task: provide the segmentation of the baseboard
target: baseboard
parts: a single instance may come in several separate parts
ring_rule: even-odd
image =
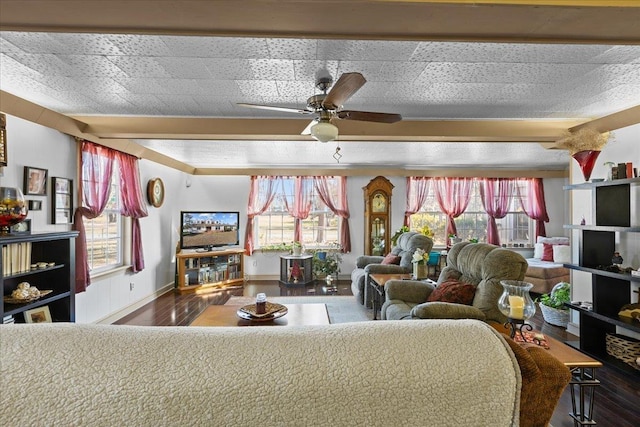
[[[579,337],[580,335],[579,324],[574,324],[576,323],[569,322],[567,325],[566,331],[571,334]]]
[[[174,283],[170,283],[158,290],[144,298],[120,310],[92,323],[99,324],[112,324],[116,321],[122,318],[154,300],[163,294],[170,291],[174,291]]]

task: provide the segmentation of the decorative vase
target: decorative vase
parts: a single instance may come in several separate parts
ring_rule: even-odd
[[[302,248],[301,246],[293,246],[292,249],[293,256],[301,256]]]
[[[595,164],[595,162],[599,155],[601,151],[597,150],[583,150],[585,151],[580,151],[572,155],[579,165],[582,171],[584,177],[587,182],[590,179],[591,173]]]
[[[421,280],[427,278],[428,276],[428,272],[426,263],[420,262],[421,263],[416,262],[414,263],[413,264],[413,278],[417,280]]]
[[[0,233],[7,234],[10,232],[10,227],[23,221],[26,219],[28,211],[25,199],[23,194],[19,188],[7,187],[0,187]]]

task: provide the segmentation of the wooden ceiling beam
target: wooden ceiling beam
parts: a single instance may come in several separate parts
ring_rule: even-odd
[[[426,121],[406,120],[392,124],[388,124],[343,120],[337,120],[340,141],[366,141],[465,142],[546,142],[555,141],[565,133],[568,128],[583,123],[586,119],[566,119],[564,120],[430,120]],[[311,140],[310,136],[299,135],[308,123],[308,119],[245,119],[195,118],[130,117],[93,116],[74,116],[74,119],[86,125],[86,132],[104,138],[153,139],[222,140]]]
[[[91,0],[1,0],[0,5],[0,28],[5,31],[30,31],[195,35],[306,38],[392,40],[434,40],[503,42],[640,44],[640,8],[635,1],[460,1],[326,0],[228,0],[212,1],[186,0],[170,2],[161,0]]]

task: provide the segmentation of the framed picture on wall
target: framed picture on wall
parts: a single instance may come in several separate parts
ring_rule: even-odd
[[[38,195],[42,196],[46,195],[46,190],[47,176],[48,172],[46,169],[42,169],[28,166],[24,166],[24,195]]]
[[[73,182],[71,179],[56,177],[52,177],[52,224],[69,224],[72,222],[73,202]]]
[[[5,114],[0,114],[0,166],[7,166],[7,146],[6,125],[6,118]]]

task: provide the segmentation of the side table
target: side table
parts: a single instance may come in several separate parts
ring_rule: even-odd
[[[376,273],[374,274],[370,274],[368,283],[365,283],[365,286],[369,286],[372,291],[373,320],[377,320],[377,311],[380,309],[385,298],[384,284],[389,280],[402,280],[409,279],[413,276],[410,274],[386,273]]]
[[[571,394],[572,406],[572,411],[569,415],[574,420],[574,426],[596,425],[596,421],[593,420],[593,414],[595,394],[595,387],[600,386],[600,381],[596,379],[596,370],[602,366],[602,363],[577,350],[571,346],[546,335],[544,336],[549,346],[548,351],[568,368],[571,373],[572,377],[569,385]],[[508,329],[503,325],[491,322],[491,326],[503,333],[509,334]]]
[[[313,255],[302,255],[298,256],[290,255],[280,255],[280,278],[279,283],[285,287],[290,286],[303,287],[311,284],[314,282],[313,275]]]

